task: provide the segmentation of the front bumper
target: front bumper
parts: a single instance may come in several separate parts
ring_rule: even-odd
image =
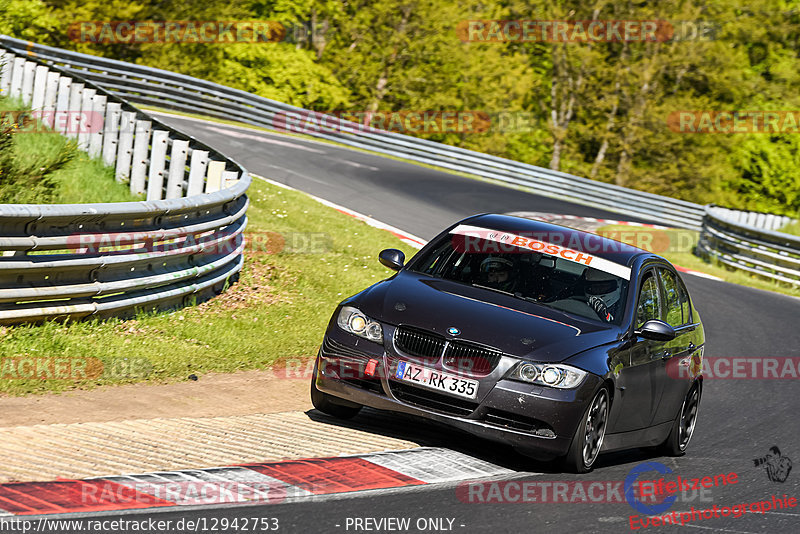
[[[480,437],[510,445],[528,455],[546,459],[566,454],[576,430],[594,393],[601,383],[601,378],[590,373],[578,388],[565,390],[538,386],[502,378],[517,361],[510,357],[488,376],[470,376],[479,381],[478,396],[474,401],[409,385],[391,378],[398,360],[415,361],[397,353],[390,341],[384,346],[353,336],[332,325],[327,332],[318,356],[316,386],[321,391],[351,402],[379,409],[411,414],[442,423]],[[375,372],[370,376],[365,372],[369,360],[378,360]],[[387,340],[392,340],[392,328],[384,332]],[[433,368],[442,368],[437,365],[424,364]]]

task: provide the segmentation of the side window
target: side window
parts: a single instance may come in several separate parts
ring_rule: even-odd
[[[678,283],[673,273],[665,269],[659,269],[659,273],[661,280],[664,293],[664,298],[666,310],[666,316],[665,321],[673,327],[678,327],[685,324],[689,317],[683,317],[683,313],[682,309],[680,296],[681,294]]]
[[[637,306],[637,313],[636,328],[640,327],[649,320],[660,319],[660,299],[658,285],[652,270],[645,275],[642,283]]]
[[[680,278],[677,278],[677,284],[679,296],[680,305],[682,310],[683,324],[687,324],[692,322],[691,311],[691,307],[689,299],[688,292]]]

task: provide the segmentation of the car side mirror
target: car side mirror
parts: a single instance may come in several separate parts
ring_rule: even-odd
[[[670,341],[676,337],[676,333],[673,327],[667,323],[661,320],[649,320],[642,325],[642,327],[633,333],[637,335],[649,340],[660,341]]]
[[[390,269],[397,271],[403,268],[405,257],[404,253],[402,251],[395,249],[385,249],[379,253],[379,260],[381,264]]]

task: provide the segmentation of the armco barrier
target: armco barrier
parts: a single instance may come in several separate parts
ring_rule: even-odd
[[[653,220],[665,225],[703,230],[697,252],[715,257],[727,265],[775,280],[792,283],[798,279],[798,251],[797,240],[774,231],[786,223],[785,218],[765,214],[735,215],[729,210],[723,213],[720,209],[621,187],[397,133],[364,129],[358,125],[335,119],[333,127],[318,120],[319,114],[207,81],[154,68],[63,50],[0,35],[0,42],[19,53],[40,59],[91,80],[104,89],[138,103],[236,121],[273,129],[291,120],[308,134],[347,145],[467,173],[530,189],[539,194]],[[22,87],[32,77],[23,70],[13,82]],[[131,173],[131,183],[141,183],[141,174]]]
[[[0,205],[0,325],[54,318],[104,317],[126,315],[138,309],[166,308],[203,300],[223,290],[242,268],[248,189],[251,179],[240,165],[191,137],[161,123],[98,85],[17,49],[11,50],[0,41],[0,94],[20,99],[24,105],[41,112],[42,121],[77,139],[78,145],[114,168],[118,182],[128,182],[133,193],[147,198],[138,202],[72,205]],[[68,127],[52,119],[67,112],[77,115],[78,123]]]
[[[700,255],[714,258],[730,267],[776,281],[800,286],[800,237],[779,232],[774,230],[790,222],[789,218],[754,212],[742,212],[714,206],[707,206],[702,229],[697,248]]]
[[[640,217],[671,226],[699,229],[703,214],[703,206],[689,202],[621,187],[418,138],[390,132],[363,131],[355,124],[338,121],[335,128],[309,122],[309,111],[203,80],[154,68],[64,50],[0,36],[0,42],[15,50],[60,66],[94,82],[99,86],[134,102],[272,128],[276,114],[283,123],[287,115],[306,125],[305,130],[312,135],[347,145],[467,173],[531,189],[539,194]]]

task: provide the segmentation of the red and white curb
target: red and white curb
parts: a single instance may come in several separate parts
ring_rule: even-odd
[[[272,185],[293,191],[301,192],[320,203],[335,210],[364,222],[371,226],[387,231],[404,242],[417,249],[420,249],[428,242],[423,239],[413,235],[400,229],[377,220],[373,218],[345,207],[296,189],[279,182],[258,175],[250,174],[254,177],[264,181]]]
[[[57,514],[90,513],[148,509],[171,509],[188,506],[203,507],[222,505],[275,504],[311,499],[319,500],[337,494],[435,484],[513,475],[513,471],[452,450],[424,447],[416,449],[327,458],[305,459],[234,466],[91,478],[82,480],[61,479],[47,482],[27,482],[0,484],[0,516],[27,516]]]

